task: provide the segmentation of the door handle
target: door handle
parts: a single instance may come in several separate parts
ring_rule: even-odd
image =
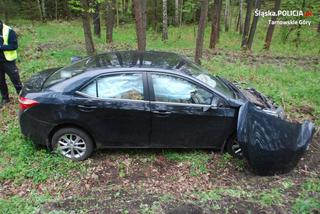
[[[88,112],[93,111],[98,108],[96,106],[86,105],[77,105],[77,107],[78,107],[80,111]]]
[[[171,112],[167,111],[158,111],[156,110],[151,112],[160,116],[167,116],[171,114]]]

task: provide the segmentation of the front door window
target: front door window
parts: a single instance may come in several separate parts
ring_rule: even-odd
[[[155,97],[155,101],[163,102],[182,103],[196,104],[209,105],[211,104],[212,97],[212,93],[211,93],[199,86],[181,78],[174,76],[159,74],[152,74],[152,78]]]

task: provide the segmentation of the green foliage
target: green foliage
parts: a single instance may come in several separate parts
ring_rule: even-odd
[[[81,4],[80,0],[69,0],[68,3],[68,4],[70,8],[71,9],[75,11],[82,11]]]
[[[191,23],[196,21],[197,19],[198,21],[198,17],[196,17],[196,11],[200,8],[199,3],[198,1],[190,0],[185,0],[184,3],[182,12],[184,13],[184,21],[187,23]]]

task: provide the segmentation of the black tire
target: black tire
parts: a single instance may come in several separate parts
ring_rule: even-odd
[[[52,138],[51,144],[53,149],[65,157],[66,157],[75,161],[81,161],[87,159],[92,153],[94,149],[94,145],[92,140],[88,134],[80,129],[76,128],[72,128],[70,127],[68,128],[62,128],[55,132]]]
[[[242,149],[241,149],[240,145],[239,145],[237,140],[236,135],[232,135],[228,140],[226,145],[226,149],[228,153],[232,156],[236,158],[242,159],[243,157]]]

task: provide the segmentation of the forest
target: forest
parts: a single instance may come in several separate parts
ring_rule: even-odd
[[[290,173],[272,176],[256,176],[245,161],[237,159],[225,153],[210,150],[144,149],[109,149],[95,152],[91,158],[82,162],[74,162],[44,148],[39,148],[21,134],[18,116],[18,97],[8,77],[7,81],[11,98],[9,105],[0,109],[0,213],[274,213],[320,213],[320,15],[320,1],[316,0],[111,0],[0,0],[0,20],[14,29],[19,42],[17,65],[23,82],[42,70],[70,65],[72,56],[90,56],[112,51],[130,50],[174,52],[185,56],[213,74],[224,77],[244,87],[253,87],[269,97],[278,105],[283,107],[289,120],[295,122],[312,121],[316,127],[313,141],[296,168]]]

